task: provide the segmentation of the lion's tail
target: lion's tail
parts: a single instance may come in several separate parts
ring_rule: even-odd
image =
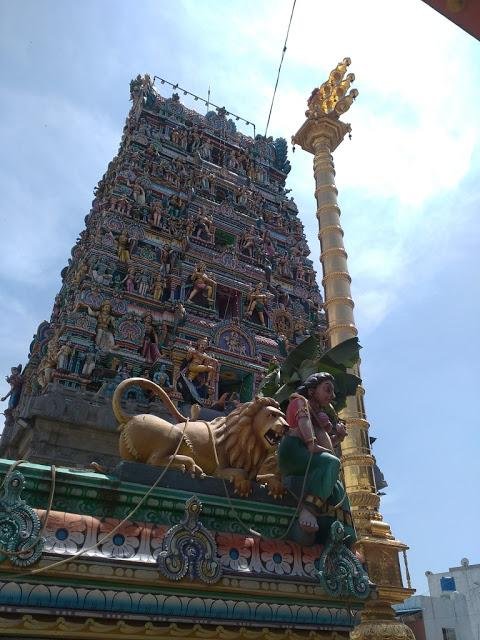
[[[119,425],[119,429],[132,417],[125,414],[121,406],[121,400],[125,391],[129,388],[137,385],[143,389],[151,391],[158,397],[160,397],[163,403],[167,408],[171,415],[179,422],[184,422],[188,419],[182,415],[177,409],[165,391],[159,386],[150,380],[138,377],[123,380],[116,388],[112,399],[112,408]]]

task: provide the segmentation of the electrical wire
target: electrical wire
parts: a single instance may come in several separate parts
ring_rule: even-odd
[[[287,46],[288,39],[293,16],[296,3],[296,0],[293,0],[293,3],[289,21],[284,44],[282,51],[280,62],[278,69],[276,81],[273,94],[268,117],[264,137],[266,138],[272,112],[277,89],[279,81],[280,74]]]

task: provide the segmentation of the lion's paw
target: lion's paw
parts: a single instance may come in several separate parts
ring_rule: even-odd
[[[234,488],[234,493],[238,495],[243,497],[247,497],[252,491],[252,484],[250,480],[246,478],[235,477],[233,480]]]
[[[269,496],[270,495],[275,499],[281,499],[285,494],[286,490],[282,482],[279,478],[274,477],[267,479],[266,484]]]
[[[191,475],[193,478],[197,477],[204,478],[205,474],[202,468],[196,464],[194,462],[193,464],[188,466],[188,470]]]

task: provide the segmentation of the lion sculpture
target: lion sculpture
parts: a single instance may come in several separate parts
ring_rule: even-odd
[[[236,494],[246,496],[251,492],[252,484],[265,461],[275,450],[288,425],[277,402],[271,398],[257,397],[252,401],[239,405],[230,415],[219,417],[209,422],[196,420],[192,421],[181,415],[164,390],[150,380],[139,378],[131,378],[119,383],[112,400],[112,406],[120,431],[119,448],[121,459],[159,466],[169,466],[201,476],[205,474],[232,480]],[[154,415],[148,414],[129,416],[124,413],[121,406],[121,400],[126,390],[135,385],[153,393],[161,399],[178,423],[172,424]]]

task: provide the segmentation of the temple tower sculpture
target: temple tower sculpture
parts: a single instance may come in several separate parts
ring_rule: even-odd
[[[286,140],[245,135],[238,130],[233,117],[222,107],[202,115],[184,106],[177,92],[166,98],[159,94],[149,76],[137,77],[130,83],[131,106],[118,150],[96,188],[92,207],[61,276],[62,284],[49,321],[41,323],[33,340],[26,368],[9,376],[12,390],[0,447],[0,455],[43,463],[87,465],[93,460],[108,469],[118,461],[116,422],[110,407],[112,394],[120,381],[133,375],[148,378],[161,385],[187,415],[191,403],[202,405],[204,418],[233,409],[238,403],[251,400],[268,367],[283,360],[288,350],[313,333],[323,334],[326,325],[321,299],[298,211],[284,184],[289,170]],[[128,412],[163,414],[163,406],[137,388],[126,398]]]
[[[346,251],[344,245],[335,181],[335,172],[332,154],[351,130],[350,125],[339,120],[339,116],[347,111],[359,92],[349,87],[355,78],[354,74],[346,72],[351,60],[345,57],[330,74],[329,79],[313,91],[309,99],[305,122],[291,141],[314,155],[315,192],[324,289],[327,320],[327,334],[332,347],[347,339],[357,335],[353,312],[354,304],[351,293]],[[358,548],[366,559],[370,577],[378,586],[379,600],[369,602],[362,615],[362,624],[352,632],[352,638],[413,638],[412,632],[406,626],[396,622],[391,604],[402,602],[413,590],[404,588],[398,554],[406,552],[407,546],[395,538],[379,511],[380,500],[375,484],[374,469],[375,461],[371,453],[368,433],[369,425],[365,413],[363,400],[364,390],[360,386],[355,397],[350,397],[342,416],[347,422],[349,435],[342,444],[342,463],[345,481],[359,538]]]

